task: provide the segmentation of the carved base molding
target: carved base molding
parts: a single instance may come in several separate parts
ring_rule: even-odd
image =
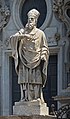
[[[36,116],[32,115],[33,116],[16,116],[13,115],[9,116],[1,116],[0,119],[58,119],[56,117],[52,116],[42,116],[40,115],[41,116],[36,115],[38,116],[34,115]]]

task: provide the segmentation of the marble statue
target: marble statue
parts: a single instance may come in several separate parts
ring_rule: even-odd
[[[29,11],[27,15],[28,15],[28,21],[24,29],[20,29],[16,34],[11,36],[10,39],[10,43],[12,51],[12,55],[14,59],[15,63],[15,69],[18,75],[18,84],[20,84],[21,94],[21,101],[28,101],[40,99],[43,100],[42,91],[42,89],[45,85],[47,78],[47,67],[49,55],[49,51],[46,37],[43,31],[37,28],[37,24],[38,18],[40,14],[36,9],[33,9]]]

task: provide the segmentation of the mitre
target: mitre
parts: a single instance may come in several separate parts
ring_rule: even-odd
[[[32,16],[36,18],[38,18],[40,14],[38,10],[34,9],[33,9],[29,11],[27,15],[29,16],[27,17]]]

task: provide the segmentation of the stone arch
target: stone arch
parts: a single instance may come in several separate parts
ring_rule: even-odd
[[[13,13],[12,12],[13,16],[13,20],[18,30],[19,29],[21,28],[24,27],[21,21],[20,17],[20,13],[23,3],[24,5],[25,0],[22,0],[18,1],[20,0],[15,0],[13,3],[13,11],[12,9]],[[47,1],[48,0],[45,0],[47,7],[47,13],[46,18],[44,22],[40,28],[40,29],[44,30],[50,23],[52,16],[52,9],[51,0]]]

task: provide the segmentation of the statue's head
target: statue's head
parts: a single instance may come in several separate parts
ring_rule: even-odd
[[[30,29],[37,25],[37,21],[40,14],[38,10],[34,9],[33,9],[29,11],[27,15],[28,15],[28,21],[29,27]]]

